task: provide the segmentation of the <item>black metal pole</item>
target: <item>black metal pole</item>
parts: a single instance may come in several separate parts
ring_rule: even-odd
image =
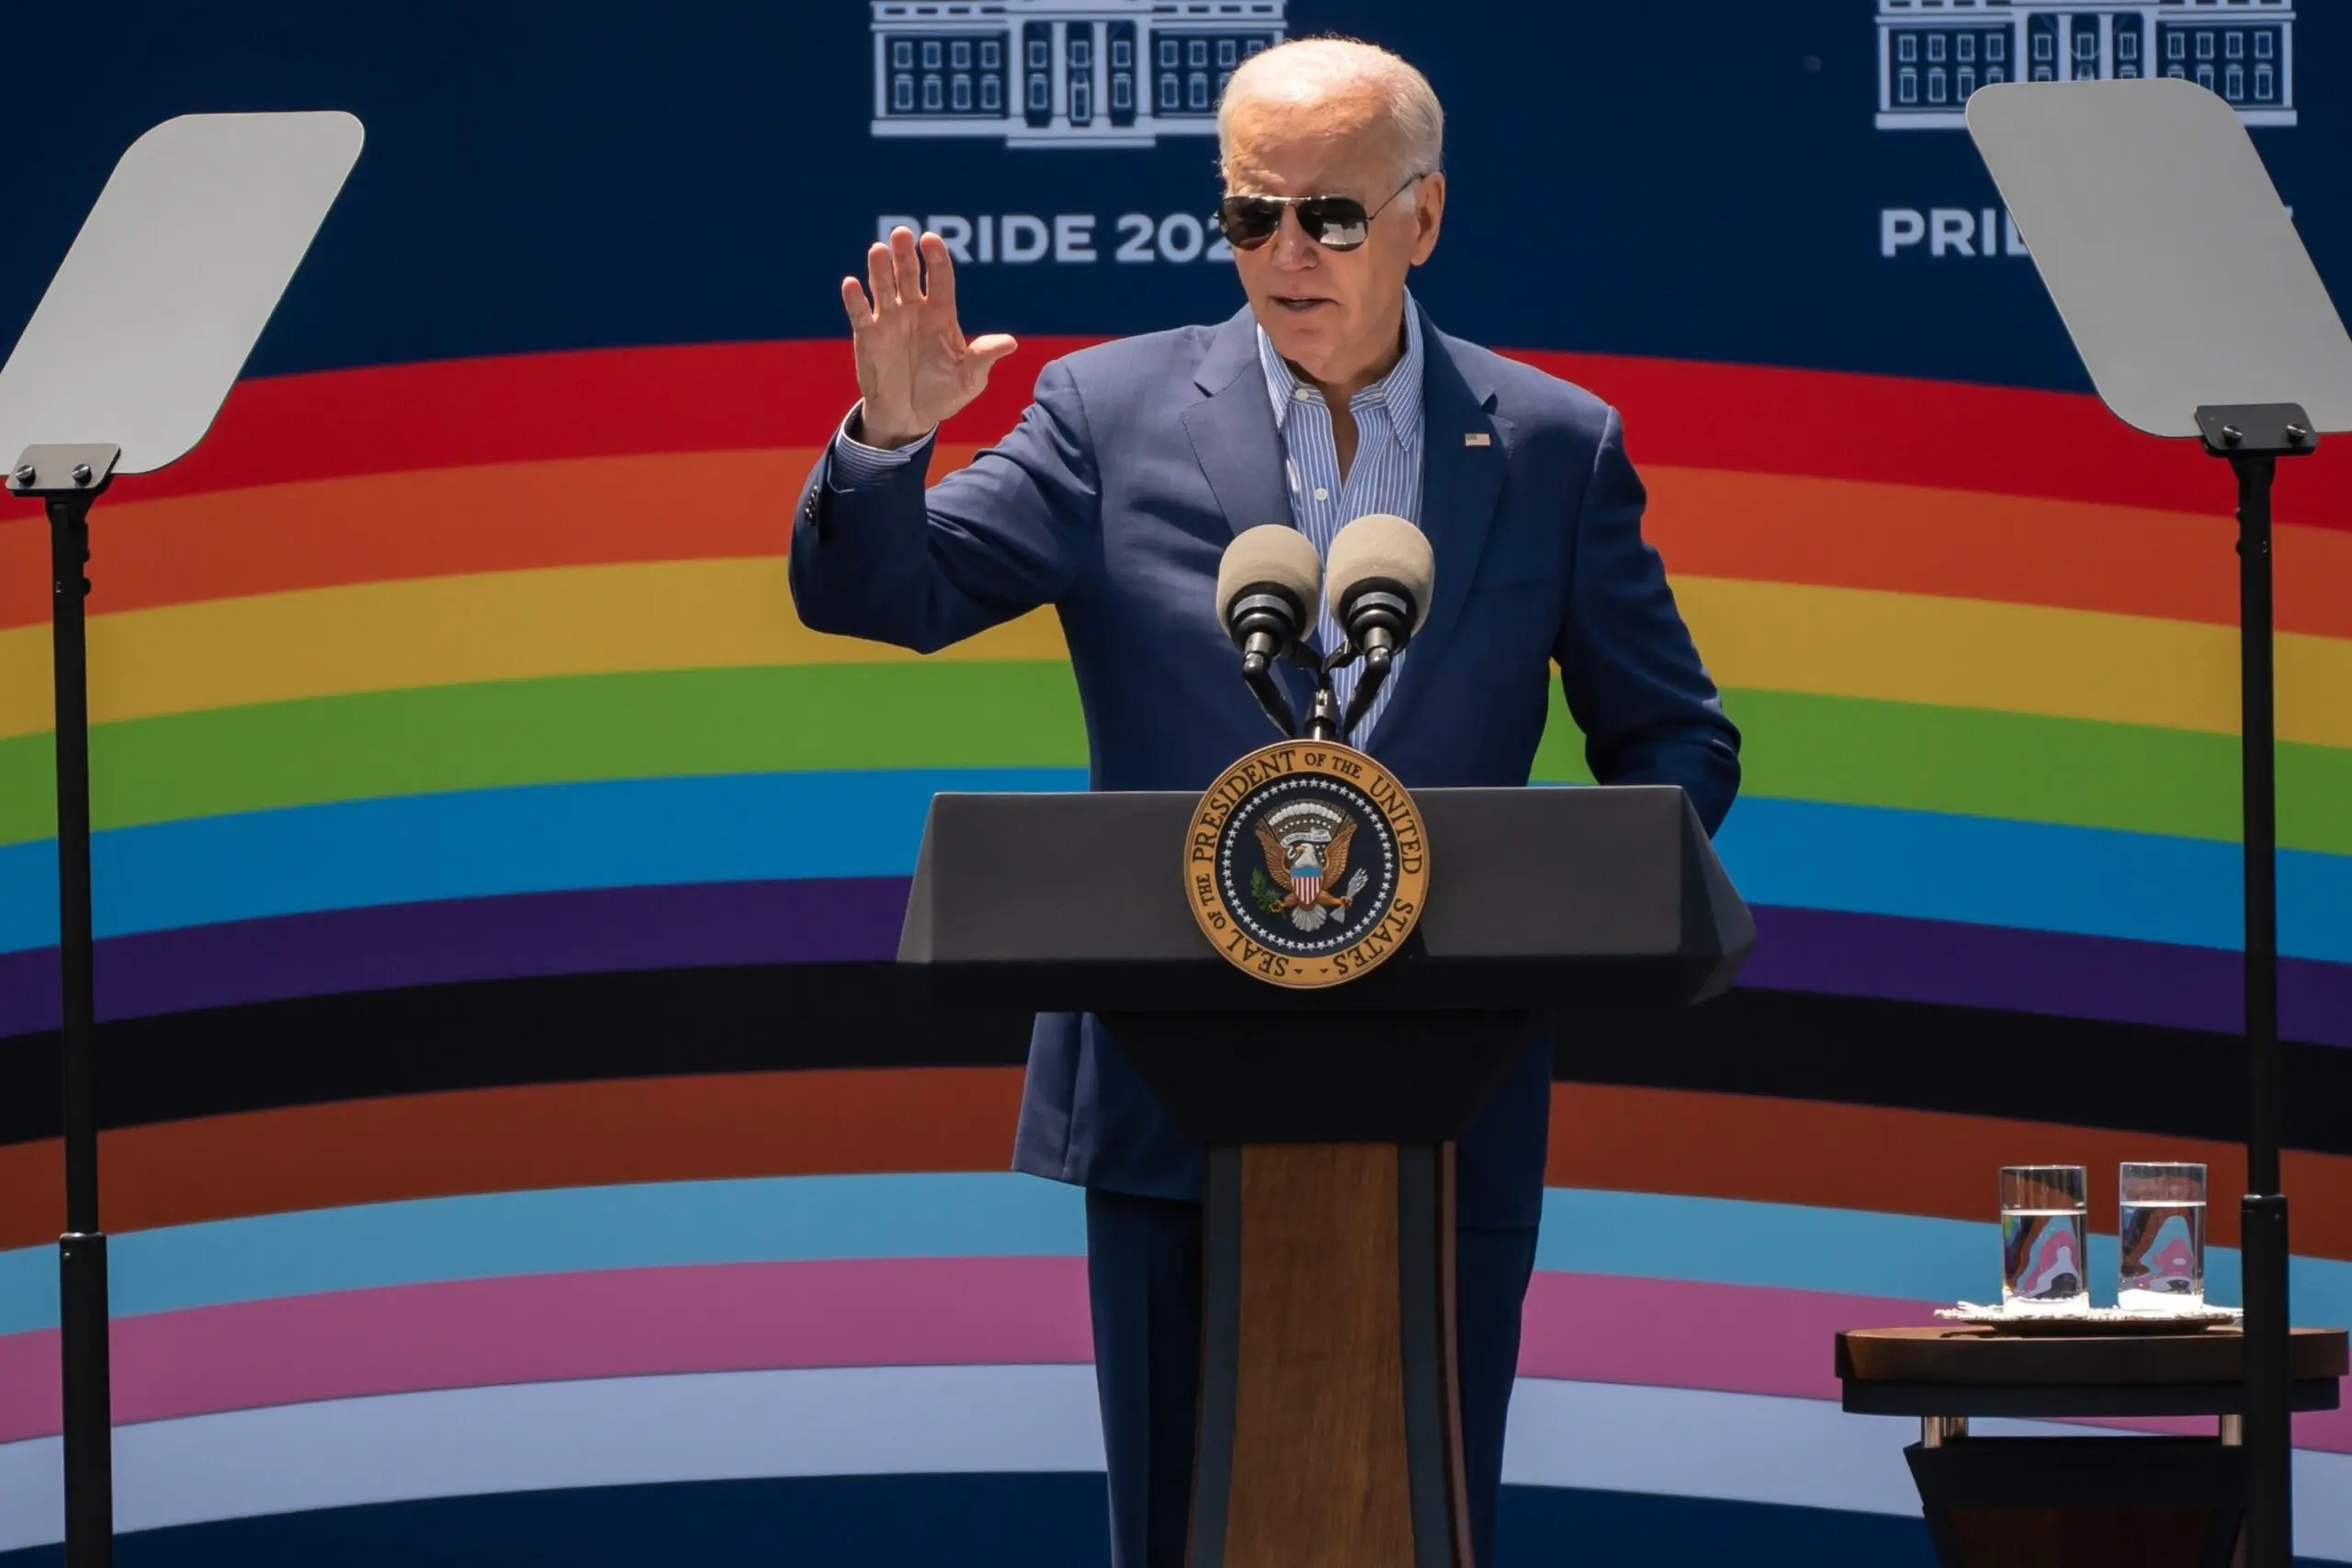
[[[84,569],[89,558],[87,516],[94,495],[86,492],[46,497],[52,556],[56,800],[62,990],[62,1032],[66,1222],[60,1247],[67,1568],[110,1568],[113,1523],[107,1247],[99,1219],[94,1039],[94,981],[85,601],[90,586]]]
[[[2245,1436],[2248,1464],[2247,1568],[2290,1568],[2291,1558],[2291,1430],[2289,1405],[2289,1281],[2288,1201],[2280,1188],[2284,1059],[2278,1029],[2271,527],[2272,455],[2232,453],[2231,461],[2237,478],[2241,596],[2245,1030],[2248,1048],[2249,1112],[2247,1189],[2241,1206],[2245,1404]]]

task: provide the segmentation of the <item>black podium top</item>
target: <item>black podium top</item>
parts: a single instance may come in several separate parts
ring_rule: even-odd
[[[1184,901],[1183,857],[1198,796],[1180,792],[936,795],[931,807],[898,958],[927,968],[944,1000],[969,1007],[1098,1011],[1532,1010],[1590,1007],[1668,1008],[1703,999],[1727,988],[1754,942],[1754,925],[1679,787],[1647,785],[1599,788],[1433,789],[1415,795],[1426,825],[1430,873],[1426,910],[1414,935],[1394,959],[1364,977],[1322,992],[1293,992],[1255,980],[1225,962],[1203,936]]]

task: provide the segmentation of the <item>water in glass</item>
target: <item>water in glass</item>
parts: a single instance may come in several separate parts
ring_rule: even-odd
[[[2001,1173],[2002,1288],[2004,1308],[2015,1312],[2062,1314],[2086,1313],[2089,1308],[2086,1247],[2086,1214],[2082,1168],[2075,1167],[2005,1168]]]
[[[2203,1305],[2202,1258],[2206,1213],[2204,1168],[2201,1165],[2125,1165],[2121,1168],[2118,1306],[2131,1311],[2191,1311]]]

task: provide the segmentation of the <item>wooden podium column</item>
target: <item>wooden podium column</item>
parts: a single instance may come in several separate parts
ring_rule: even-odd
[[[1453,1349],[1452,1145],[1327,1143],[1213,1147],[1207,1169],[1203,1393],[1189,1568],[1465,1568],[1470,1562],[1461,1468]]]

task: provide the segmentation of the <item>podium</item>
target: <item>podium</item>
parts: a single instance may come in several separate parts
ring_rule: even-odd
[[[1550,1011],[1677,1008],[1726,989],[1754,942],[1754,926],[1679,787],[1418,791],[1431,870],[1427,909],[1403,950],[1363,977],[1325,991],[1289,991],[1252,978],[1213,951],[1186,908],[1182,858],[1198,796],[1172,792],[935,796],[926,826],[898,958],[921,969],[942,1008],[1094,1012],[1181,1128],[1204,1145],[1204,1348],[1187,1568],[1470,1568],[1454,1362],[1453,1145]]]

